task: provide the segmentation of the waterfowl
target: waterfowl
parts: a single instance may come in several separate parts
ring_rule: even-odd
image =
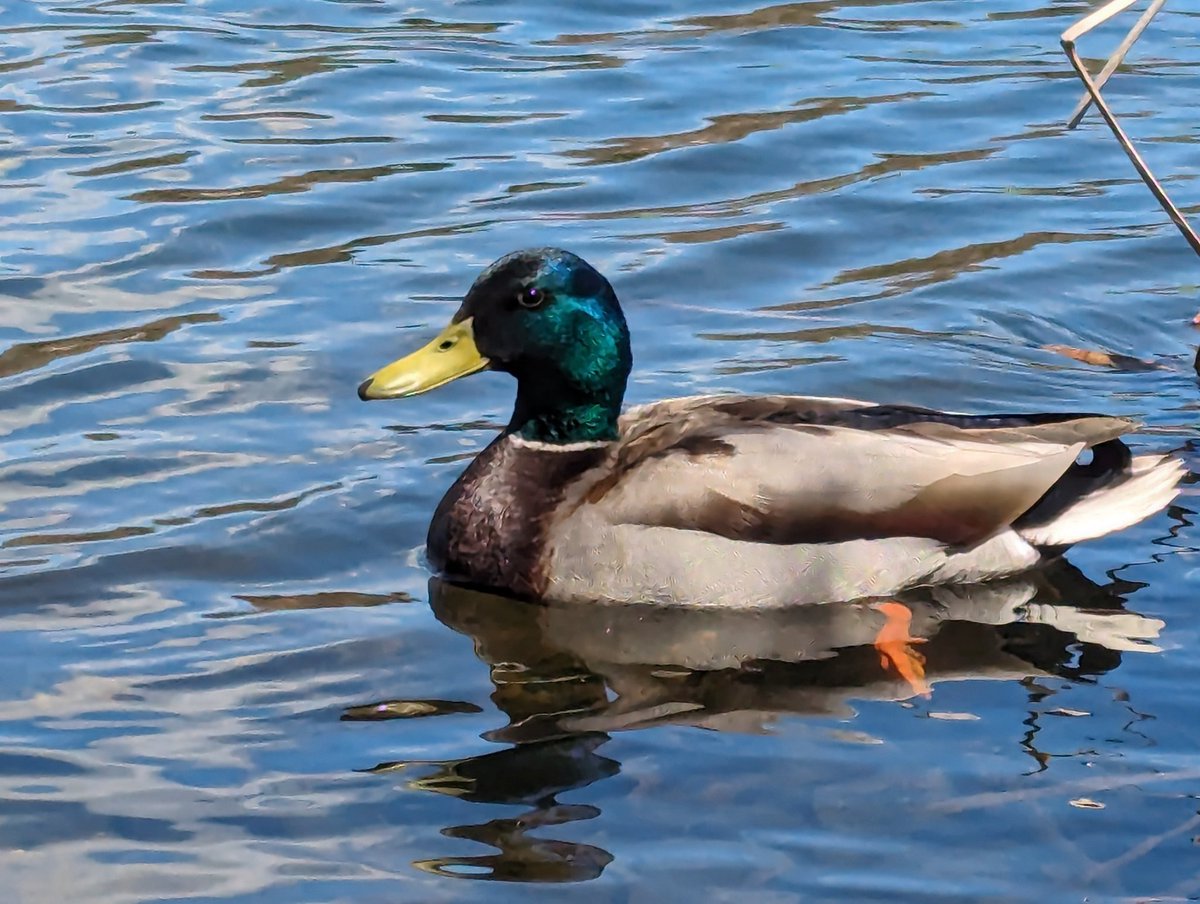
[[[448,326],[425,347],[375,372],[357,390],[363,400],[408,397],[487,368],[512,374],[518,385],[509,425],[468,465],[435,509],[426,542],[430,565],[451,580],[524,598],[743,607],[838,601],[889,596],[916,586],[978,582],[1024,572],[1070,545],[1125,528],[1164,508],[1176,494],[1183,465],[1167,455],[1133,455],[1120,437],[1138,426],[1129,419],[1093,414],[967,415],[856,400],[792,396],[713,395],[665,400],[620,411],[632,360],[627,323],[610,282],[580,257],[556,248],[512,252],[480,273]]]

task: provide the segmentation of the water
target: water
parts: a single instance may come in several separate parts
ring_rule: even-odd
[[[488,374],[412,401],[361,406],[353,391],[368,371],[433,335],[481,266],[515,247],[552,243],[578,251],[612,277],[633,326],[636,366],[630,401],[713,390],[847,395],[959,409],[1095,409],[1145,418],[1137,446],[1195,457],[1197,262],[1095,118],[1070,134],[1062,126],[1079,92],[1056,39],[1088,6],[1059,0],[805,2],[758,8],[725,0],[647,4],[311,2],[18,2],[0,5],[0,820],[7,901],[346,902],[496,900],[576,894],[588,900],[957,901],[1190,899],[1200,895],[1200,709],[1194,495],[1132,530],[1073,550],[1070,567],[992,587],[912,597],[933,691],[925,700],[881,667],[870,641],[877,617],[856,607],[752,616],[533,609],[432,584],[419,556],[429,515],[443,489],[510,411],[512,383]],[[1105,91],[1177,201],[1196,215],[1198,13],[1172,1]],[[1142,371],[1095,367],[1042,350],[1048,343],[1107,350],[1150,362]],[[1083,41],[1094,67],[1132,18]]]

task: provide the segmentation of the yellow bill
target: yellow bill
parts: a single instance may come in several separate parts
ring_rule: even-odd
[[[372,375],[359,386],[358,393],[362,400],[400,398],[420,394],[487,367],[490,361],[481,356],[474,342],[472,317],[446,327],[434,340],[415,352],[387,365]]]

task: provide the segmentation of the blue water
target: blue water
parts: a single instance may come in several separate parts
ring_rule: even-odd
[[[557,243],[583,255],[612,278],[635,335],[630,402],[698,392],[795,392],[860,397],[963,410],[1088,409],[1141,417],[1140,450],[1176,451],[1196,467],[1198,263],[1094,114],[1074,133],[1063,125],[1079,93],[1057,39],[1090,5],[1060,0],[802,2],[755,8],[723,0],[647,3],[140,2],[0,3],[0,879],[15,902],[362,902],[557,899],[617,901],[1180,901],[1200,897],[1200,725],[1195,495],[1127,532],[1073,549],[1069,567],[996,586],[909,599],[933,691],[925,700],[880,664],[870,642],[877,618],[859,607],[744,617],[539,609],[432,585],[420,553],[429,517],[444,488],[508,415],[513,385],[486,374],[412,401],[362,406],[353,391],[368,371],[432,336],[483,264],[516,247]],[[1104,91],[1177,202],[1196,216],[1200,13],[1171,0]],[[1043,349],[1051,344],[1122,353],[1150,367],[1092,366]],[[1082,42],[1094,69],[1135,17],[1130,13]]]

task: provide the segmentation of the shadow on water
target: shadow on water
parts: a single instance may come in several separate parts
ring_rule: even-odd
[[[366,772],[404,775],[407,788],[454,796],[464,801],[529,806],[521,816],[443,829],[444,836],[492,845],[499,854],[421,859],[413,864],[420,869],[464,878],[568,883],[596,878],[614,857],[595,845],[533,837],[529,832],[601,816],[593,805],[563,805],[557,797],[618,775],[622,764],[598,752],[614,732],[668,725],[764,734],[784,715],[839,716],[852,712],[852,700],[904,701],[915,691],[874,646],[885,617],[872,602],[750,611],[695,610],[646,606],[532,604],[433,579],[429,582],[431,608],[441,623],[472,639],[477,656],[490,669],[493,702],[508,722],[483,736],[510,747],[464,760],[382,762]],[[896,598],[912,612],[911,639],[920,649],[928,685],[961,680],[1021,681],[1032,703],[1050,694],[1038,682],[1053,677],[1089,683],[1119,667],[1127,650],[1153,651],[1163,622],[1126,609],[1122,593],[1137,585],[1097,585],[1063,560],[1044,571],[989,585],[919,589]],[[391,700],[347,708],[342,719],[367,722],[468,710],[454,702]],[[1033,745],[1038,729],[1030,716],[1021,744],[1040,772],[1050,761]]]

